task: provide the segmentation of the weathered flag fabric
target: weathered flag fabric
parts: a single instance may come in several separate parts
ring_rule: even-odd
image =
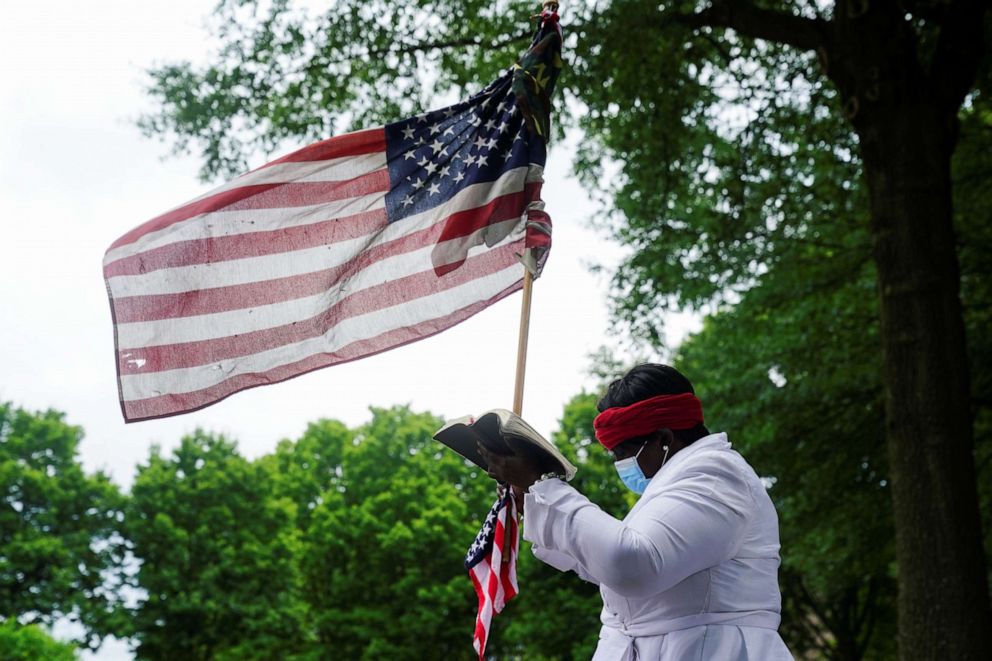
[[[319,368],[364,357],[433,335],[462,321],[521,287],[523,275],[520,257],[530,245],[546,249],[549,223],[540,199],[545,141],[528,129],[511,88],[512,70],[465,102],[381,127],[339,136],[300,149],[151,220],[117,239],[105,254],[104,271],[113,316],[120,399],[125,420],[134,421],[193,411],[247,388],[278,382]]]
[[[519,539],[515,504],[508,487],[490,510],[478,535],[468,551],[465,564],[478,596],[478,610],[473,640],[473,645],[482,661],[484,653],[493,616],[501,612],[507,602],[518,593],[516,567]]]

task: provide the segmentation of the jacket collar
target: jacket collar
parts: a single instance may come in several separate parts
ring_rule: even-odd
[[[709,451],[725,451],[730,449],[731,445],[727,438],[727,434],[723,432],[717,432],[699,439],[680,451],[664,464],[658,472],[652,477],[643,497],[659,489],[681,470],[684,465],[700,454]]]

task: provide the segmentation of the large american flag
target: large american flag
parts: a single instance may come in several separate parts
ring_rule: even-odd
[[[540,198],[546,144],[525,122],[511,87],[512,70],[467,101],[378,128],[338,136],[300,149],[153,219],[118,238],[105,254],[104,271],[113,316],[120,401],[125,420],[134,421],[188,412],[216,402],[240,390],[281,381],[332,364],[353,360],[421,339],[453,326],[520,288],[524,271],[519,259],[529,246],[547,246],[550,226]]]
[[[478,597],[478,609],[473,644],[481,661],[483,657],[493,616],[501,612],[507,602],[518,593],[516,567],[519,539],[515,504],[508,486],[488,513],[480,531],[468,552],[465,563]]]

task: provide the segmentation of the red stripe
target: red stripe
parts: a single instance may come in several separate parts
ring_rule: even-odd
[[[507,513],[507,520],[511,545],[509,555],[503,559],[500,576],[505,595],[505,602],[509,602],[517,593],[510,579],[510,575],[515,563],[515,555],[517,551],[517,523],[515,514],[512,507],[509,507]]]
[[[519,241],[473,257],[465,266],[447,277],[439,280],[431,269],[368,288],[344,298],[314,317],[272,328],[212,339],[120,351],[118,355],[120,374],[125,375],[136,372],[128,363],[137,360],[145,360],[139,372],[145,374],[174,369],[187,368],[252,354],[318,337],[348,318],[408,302],[464,284],[480,277],[499,272],[516,262],[516,254],[522,248]]]
[[[292,153],[264,165],[260,169],[281,163],[294,162],[317,161],[378,152],[386,150],[386,141],[384,127],[373,128],[330,138],[325,140],[302,148]]]
[[[496,522],[496,528],[494,534],[494,549],[499,548],[501,556],[500,567],[495,571],[491,572],[489,579],[489,596],[493,603],[493,612],[495,616],[502,608],[497,608],[496,600],[499,590],[501,582],[501,572],[506,563],[506,559],[501,557],[505,542],[505,525],[498,515]]]
[[[339,266],[316,272],[252,283],[211,288],[182,293],[123,297],[114,300],[117,323],[122,323],[184,317],[249,308],[305,297],[330,289],[343,277],[347,277],[382,259],[419,249],[436,242],[443,227],[442,223],[436,223],[428,228],[358,252],[355,258]],[[482,225],[504,221],[519,215],[522,202],[522,193],[514,193],[492,201],[485,206],[472,210],[473,214],[483,221]],[[480,221],[467,218],[474,226]],[[509,206],[502,202],[508,198],[512,201]],[[498,208],[500,215],[494,215]]]
[[[299,207],[315,205],[358,197],[389,190],[389,172],[384,168],[346,180],[335,181],[295,182],[259,186],[262,190],[247,196],[224,207],[223,211],[235,211]]]
[[[432,336],[459,323],[521,288],[522,279],[487,300],[476,302],[446,316],[421,325],[412,330],[407,328],[393,330],[373,338],[352,343],[332,353],[322,353],[263,372],[235,376],[213,386],[197,391],[122,402],[122,408],[126,422],[133,422],[191,412],[215,403],[237,392],[250,388],[280,382],[325,367],[366,357]]]
[[[106,265],[104,269],[104,278],[148,273],[159,269],[211,263],[288,252],[352,239],[381,230],[388,223],[385,208],[380,208],[358,214],[286,228],[227,236],[183,241],[151,249],[132,256],[122,258]]]
[[[123,235],[110,246],[109,250],[132,243],[144,235],[204,213],[230,208],[265,208],[250,200],[254,196],[261,196],[272,206],[298,206],[317,202],[307,202],[293,203],[279,200],[281,188],[294,187],[285,192],[309,198],[330,200],[388,190],[388,172],[384,168],[344,182],[282,183],[250,185],[227,190],[179,207],[146,222]],[[329,145],[312,153],[332,153],[327,158],[368,153],[375,150],[369,148],[375,137],[370,135],[363,138],[355,148],[369,150],[348,152],[341,146],[333,147]],[[320,160],[315,158],[296,157],[311,148],[304,149],[269,164],[291,161]],[[352,137],[357,134],[349,134],[310,146],[316,148],[325,144]],[[385,134],[381,128],[367,133],[378,133],[381,149],[385,149]],[[327,190],[328,184],[340,194],[349,193],[336,198]],[[316,188],[310,191],[305,188],[315,184]],[[319,192],[322,185],[324,189],[323,195]]]
[[[505,195],[495,199],[485,206],[502,215],[507,219],[513,216],[522,214],[527,204],[540,198],[541,182],[533,182],[525,184],[523,192]],[[445,222],[443,232],[437,241],[442,242],[469,235],[488,224],[487,219],[474,214],[474,209],[452,213]]]
[[[484,620],[483,611],[486,601],[486,594],[483,589],[481,582],[477,572],[481,573],[480,567],[485,566],[487,578],[492,573],[488,558],[486,558],[476,565],[469,573],[478,598],[478,605],[476,623],[473,637],[474,645],[479,653],[480,660],[482,659],[488,635],[488,630],[490,623]]]
[[[486,588],[486,595],[488,599],[492,604],[492,617],[497,613],[496,604],[496,597],[498,592],[500,580],[499,567],[494,571],[491,566]],[[496,528],[494,532],[493,547],[502,550],[504,526],[497,516],[496,524]],[[483,623],[485,627],[485,635],[481,641],[479,649],[479,655],[480,661],[484,658],[484,651],[488,636],[488,630],[491,625],[491,621]],[[491,550],[490,559],[495,554]],[[479,628],[477,625],[476,634],[478,635]],[[479,620],[482,620],[480,607],[480,615]]]

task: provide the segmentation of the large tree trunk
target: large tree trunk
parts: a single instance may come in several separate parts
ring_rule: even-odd
[[[861,139],[863,160],[869,189],[874,255],[878,270],[887,418],[887,438],[891,469],[898,566],[899,647],[903,659],[992,659],[992,627],[974,467],[969,378],[952,217],[950,162],[953,146],[953,116],[941,110],[924,92],[899,96],[899,102],[872,109],[853,120]]]
[[[972,86],[984,52],[984,23],[990,0],[956,0],[938,3],[903,3],[890,0],[834,2],[831,19],[812,19],[738,0],[712,0],[706,9],[679,19],[684,25],[731,27],[746,35],[817,52],[822,66],[841,94],[844,112],[859,135],[869,194],[874,253],[879,279],[887,428],[897,548],[900,655],[905,659],[992,660],[992,626],[974,467],[969,374],[953,226],[950,168],[957,112]],[[906,12],[909,5],[927,18],[928,30],[939,26],[939,38],[920,53],[917,33]]]

